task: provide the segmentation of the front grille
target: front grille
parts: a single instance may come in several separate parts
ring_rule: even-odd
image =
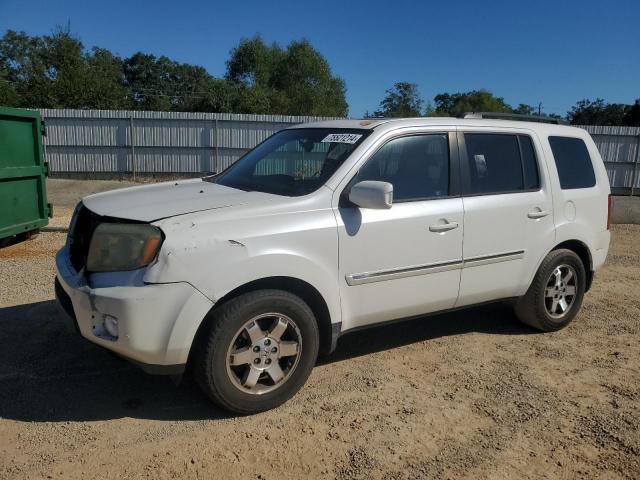
[[[95,229],[100,223],[102,217],[92,212],[81,203],[77,209],[70,234],[70,261],[76,271],[80,271],[86,264],[87,257],[91,238]]]

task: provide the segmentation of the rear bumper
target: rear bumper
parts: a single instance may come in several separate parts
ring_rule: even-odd
[[[592,253],[592,270],[595,271],[599,270],[604,264],[608,253],[610,242],[610,231],[606,230],[599,233],[597,241],[596,248]]]
[[[188,283],[154,284],[145,284],[137,286],[119,286],[99,288],[91,288],[82,274],[77,273],[70,264],[68,250],[66,246],[57,254],[56,261],[57,272],[56,285],[56,295],[61,306],[69,316],[72,326],[86,339],[131,361],[150,373],[169,374],[181,373],[184,369],[195,333],[201,321],[214,304]],[[117,336],[112,335],[107,327],[111,324],[111,333],[115,323],[117,327]]]

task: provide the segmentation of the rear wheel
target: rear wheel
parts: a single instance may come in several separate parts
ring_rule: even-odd
[[[271,409],[283,403],[294,395],[302,386],[308,377],[314,365],[318,354],[319,336],[316,321],[312,311],[305,302],[295,295],[280,290],[263,290],[244,294],[230,301],[213,312],[208,331],[204,333],[194,359],[196,378],[204,392],[218,405],[233,412],[246,414]]]
[[[555,331],[567,326],[577,314],[582,304],[586,283],[586,270],[579,256],[570,250],[560,249],[549,253],[542,263],[533,281],[526,294],[517,301],[515,311],[520,320],[533,327],[543,331]]]

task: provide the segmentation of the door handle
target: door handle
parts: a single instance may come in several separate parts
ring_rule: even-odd
[[[429,227],[429,231],[437,233],[440,233],[448,231],[453,229],[458,228],[459,224],[458,222],[447,222],[449,223],[430,225]]]
[[[533,219],[539,219],[545,217],[551,213],[548,211],[538,210],[536,211],[532,211],[527,214],[528,218]]]

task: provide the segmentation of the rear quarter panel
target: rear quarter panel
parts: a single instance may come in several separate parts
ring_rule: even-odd
[[[564,127],[556,131],[548,129],[541,136],[549,171],[551,172],[554,210],[554,219],[556,226],[556,238],[557,244],[570,240],[579,240],[590,249],[592,260],[591,270],[596,270],[601,266],[608,250],[610,234],[607,228],[608,202],[608,196],[610,192],[609,181],[604,165],[598,150],[590,135],[583,129]],[[595,186],[588,188],[562,189],[560,183],[554,156],[549,143],[549,136],[562,136],[582,139],[587,147],[592,163],[596,179]]]

